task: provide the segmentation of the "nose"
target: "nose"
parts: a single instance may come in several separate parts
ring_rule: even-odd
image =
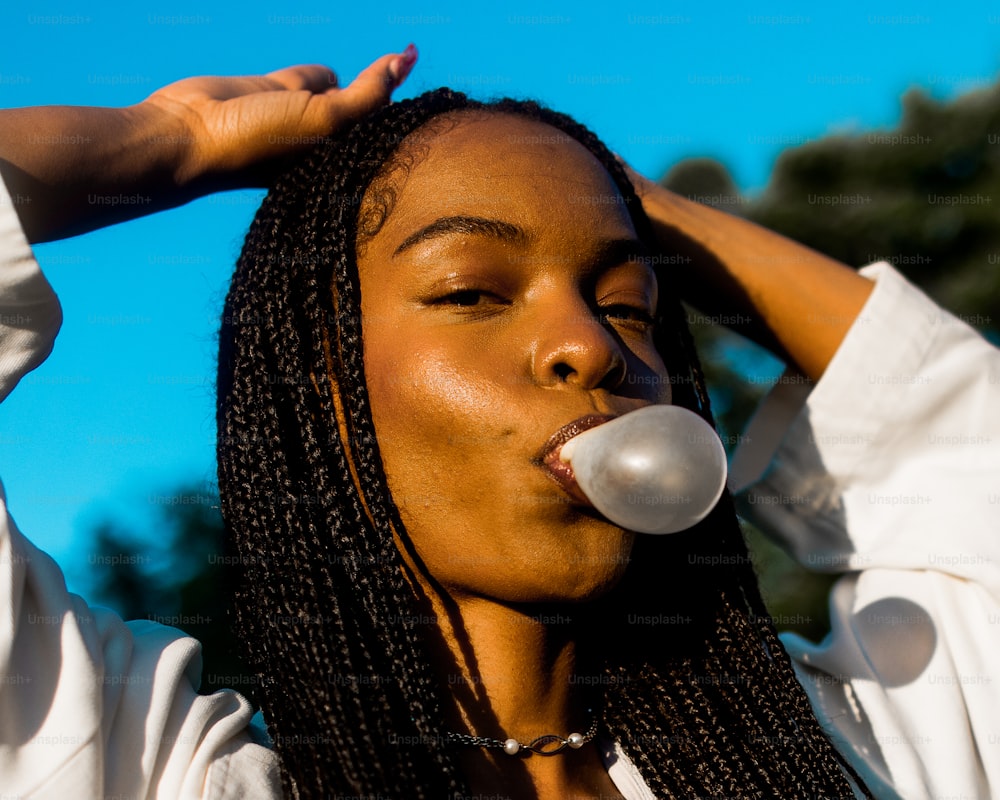
[[[535,379],[543,385],[574,385],[584,389],[600,388],[611,391],[618,388],[625,381],[627,366],[621,343],[582,300],[571,303],[555,303],[539,321],[538,330],[533,356],[533,368]]]

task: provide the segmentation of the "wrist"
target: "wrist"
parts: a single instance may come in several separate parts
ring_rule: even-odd
[[[183,193],[191,188],[204,174],[205,170],[198,153],[194,123],[180,104],[175,104],[153,95],[140,103],[122,110],[126,113],[135,138],[133,151],[139,158],[138,173],[155,177],[168,185],[164,187]]]

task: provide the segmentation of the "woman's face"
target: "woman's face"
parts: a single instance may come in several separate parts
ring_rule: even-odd
[[[391,492],[414,546],[433,576],[450,592],[520,603],[594,598],[613,586],[625,569],[634,536],[598,516],[558,461],[558,445],[576,430],[654,402],[669,402],[669,383],[662,360],[653,346],[651,319],[657,304],[657,283],[611,177],[584,147],[552,127],[512,116],[475,113],[453,117],[450,127],[434,123],[420,131],[423,147],[410,170],[392,177],[397,198],[383,226],[359,251],[366,378],[379,445]]]

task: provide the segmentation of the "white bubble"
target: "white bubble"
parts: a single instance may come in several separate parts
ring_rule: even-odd
[[[565,443],[560,452],[561,459],[570,463],[579,486],[597,510],[613,522],[629,530],[646,533],[673,533],[687,529],[704,519],[717,503],[725,485],[727,470],[725,450],[717,434],[699,415],[678,406],[655,405],[643,408],[583,432]]]

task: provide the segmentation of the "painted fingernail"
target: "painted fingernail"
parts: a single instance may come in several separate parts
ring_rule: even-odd
[[[394,82],[394,87],[398,87],[406,78],[409,74],[417,59],[418,54],[415,45],[411,43],[407,47],[402,54],[393,61],[390,65],[389,70]]]

